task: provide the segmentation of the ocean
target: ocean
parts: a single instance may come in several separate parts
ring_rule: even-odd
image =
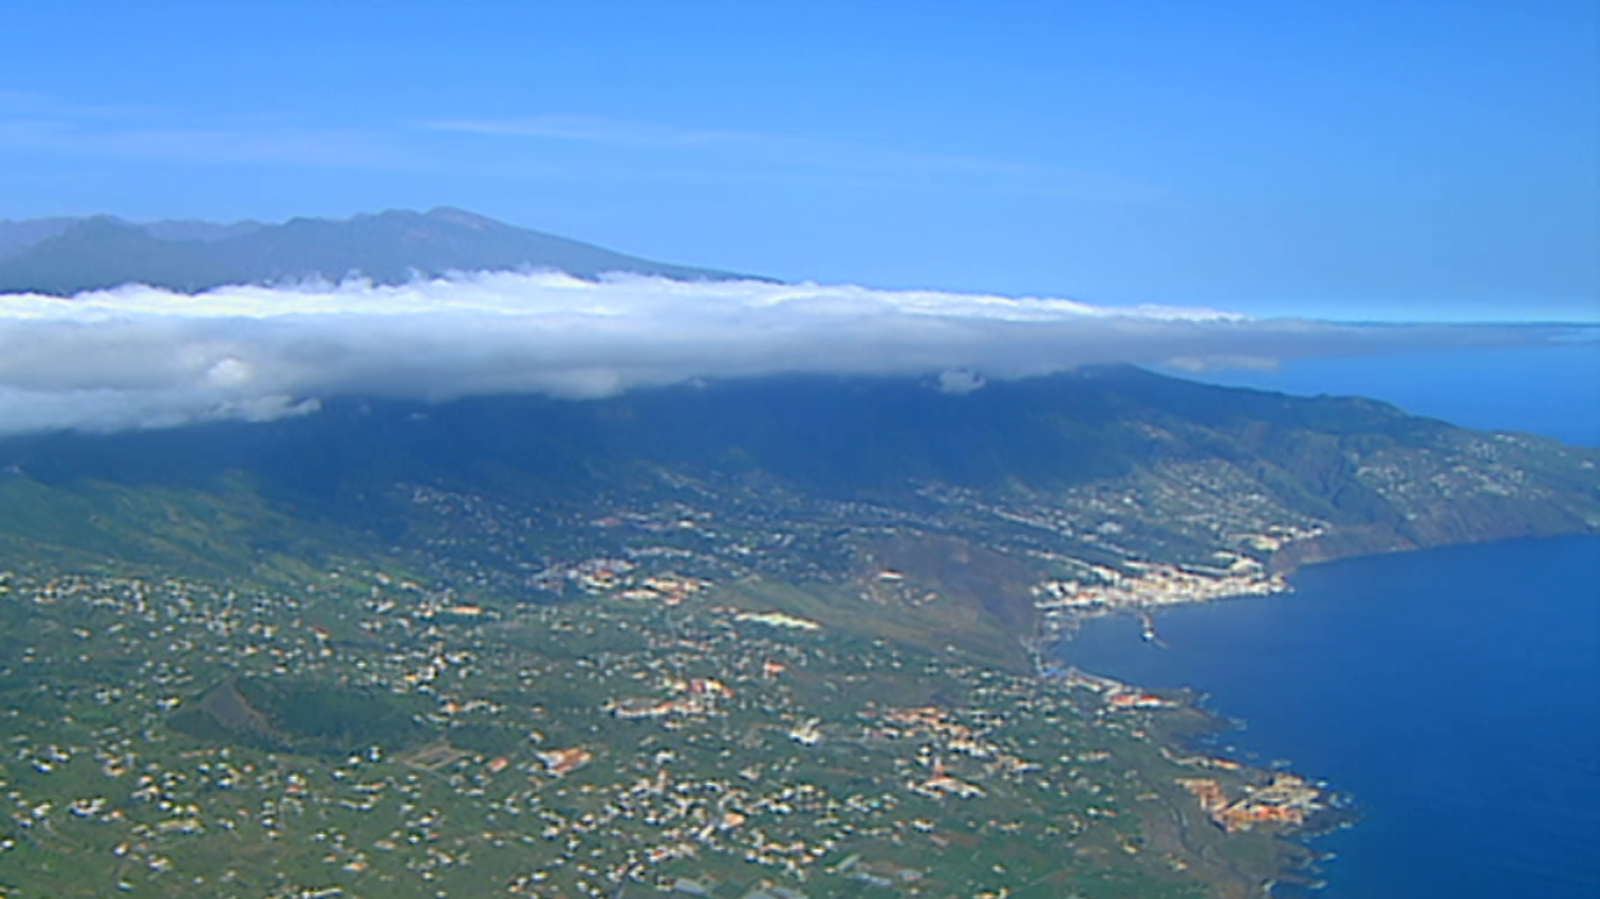
[[[1190,687],[1207,694],[1206,707],[1242,724],[1215,741],[1257,764],[1284,763],[1353,797],[1362,816],[1357,826],[1314,839],[1311,846],[1337,856],[1322,865],[1321,899],[1413,899],[1417,897],[1587,899],[1600,896],[1600,537],[1576,537],[1465,546],[1336,562],[1307,568],[1293,576],[1294,594],[1181,607],[1156,616],[1162,647],[1140,640],[1138,621],[1126,617],[1089,622],[1059,654],[1083,669],[1154,687]]]
[[[1215,383],[1305,395],[1330,394],[1367,396],[1390,402],[1413,414],[1439,418],[1463,427],[1535,433],[1575,445],[1600,447],[1600,330],[1591,326],[1573,330],[1568,341],[1524,346],[1443,350],[1368,357],[1291,359],[1270,370],[1223,370],[1198,374],[1170,372]]]

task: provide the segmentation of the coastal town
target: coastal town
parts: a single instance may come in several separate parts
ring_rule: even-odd
[[[1318,791],[1215,760],[1204,781],[1157,736],[1163,716],[1192,715],[1181,702],[1080,673],[1039,676],[974,665],[959,653],[932,653],[847,633],[792,611],[750,604],[753,594],[662,569],[575,564],[575,578],[592,578],[588,602],[494,608],[464,602],[381,572],[332,571],[300,597],[228,590],[190,581],[5,575],[0,596],[7,745],[0,780],[9,809],[0,843],[3,895],[432,896],[619,896],[631,887],[687,896],[779,897],[884,896],[1201,896],[1228,882],[1241,897],[1255,889],[1199,848],[1253,839],[1267,855],[1317,807]],[[1172,831],[1173,808],[1199,808],[1216,823]],[[272,875],[237,860],[271,851]]]
[[[1053,644],[1081,618],[1109,614],[1151,615],[1165,606],[1286,590],[1272,554],[1318,536],[1323,525],[1186,468],[1117,494],[1086,486],[1043,503],[926,484],[915,507],[802,497],[768,483],[755,490],[664,475],[659,489],[578,506],[533,507],[435,486],[399,484],[393,499],[408,510],[408,541],[382,557],[332,556],[281,581],[74,573],[28,559],[0,578],[0,691],[4,691],[0,896],[417,896],[617,897],[650,893],[735,899],[1256,896],[1310,858],[1289,836],[1326,823],[1328,799],[1315,784],[1184,749],[1185,736],[1217,726],[1184,696],[1147,691],[1062,665]],[[239,860],[270,855],[271,869]]]

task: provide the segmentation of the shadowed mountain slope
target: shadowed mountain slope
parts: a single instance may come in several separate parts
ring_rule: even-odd
[[[660,491],[663,479],[684,478],[733,492],[770,487],[817,503],[869,502],[892,508],[924,509],[930,484],[1008,503],[1054,503],[1089,490],[1134,491],[1183,491],[1187,479],[1221,479],[1218,497],[1255,496],[1287,515],[1323,523],[1326,534],[1283,551],[1283,564],[1362,552],[1534,534],[1566,533],[1600,528],[1600,453],[1526,435],[1478,433],[1360,398],[1307,398],[1192,383],[1123,365],[1015,382],[999,382],[966,397],[940,393],[931,383],[905,379],[795,377],[644,390],[604,400],[575,402],[536,397],[477,398],[436,405],[384,400],[334,400],[316,414],[265,424],[228,423],[112,435],[54,434],[0,442],[0,462],[12,465],[12,478],[67,492],[88,484],[115,484],[127,489],[237,490],[242,477],[269,507],[328,524],[396,536],[407,532],[407,511],[395,501],[397,484],[423,484],[521,507],[588,509],[607,496],[626,501]],[[1156,528],[1178,500],[1157,498],[1132,517]]]

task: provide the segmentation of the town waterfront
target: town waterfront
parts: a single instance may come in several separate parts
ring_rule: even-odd
[[[1240,721],[1243,728],[1221,734],[1215,743],[1258,765],[1282,762],[1353,796],[1362,814],[1359,826],[1313,840],[1313,847],[1337,856],[1323,865],[1323,899],[1409,899],[1416,896],[1489,897],[1535,895],[1552,899],[1600,896],[1600,730],[1600,537],[1503,542],[1344,561],[1304,569],[1293,577],[1294,594],[1180,606],[1155,617],[1160,643],[1142,641],[1140,621],[1130,616],[1089,621],[1061,651],[1064,659],[1086,670],[1153,687],[1189,686],[1208,695],[1211,710]]]

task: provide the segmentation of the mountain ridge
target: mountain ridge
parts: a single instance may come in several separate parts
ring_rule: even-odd
[[[968,637],[992,648],[1029,637],[1035,618],[1029,592],[1052,582],[1137,583],[1150,569],[1174,566],[1225,588],[1255,589],[1299,565],[1353,555],[1503,538],[1600,531],[1600,453],[1522,434],[1472,432],[1362,398],[1300,397],[1199,384],[1124,366],[1105,366],[1019,382],[995,382],[971,394],[953,397],[918,379],[800,376],[642,390],[599,401],[504,395],[439,403],[359,398],[329,399],[317,413],[268,423],[219,423],[107,435],[61,433],[0,440],[0,508],[16,504],[0,522],[0,534],[15,547],[49,533],[54,552],[115,567],[200,566],[211,572],[291,571],[325,550],[383,558],[494,602],[554,599],[569,588],[532,576],[568,557],[625,558],[642,547],[593,522],[693,507],[712,517],[692,532],[710,543],[668,543],[728,583],[748,578],[813,585],[826,597],[872,581],[878,568],[910,567],[974,616]],[[870,628],[890,621],[837,607],[832,611]],[[825,617],[836,603],[811,597],[803,611]],[[929,632],[960,643],[948,623]]]
[[[589,400],[499,395],[430,403],[370,397],[327,397],[317,412],[268,422],[227,421],[106,434],[59,432],[0,439],[0,693],[25,744],[5,773],[27,815],[0,834],[52,863],[15,867],[37,895],[96,895],[153,869],[214,870],[222,858],[254,892],[310,894],[327,883],[331,828],[379,850],[342,869],[351,885],[390,864],[394,896],[434,896],[442,881],[403,879],[434,846],[470,848],[473,863],[440,867],[476,896],[567,850],[550,828],[604,807],[660,809],[610,818],[585,855],[618,872],[642,871],[625,852],[695,800],[695,840],[733,846],[638,875],[647,888],[720,895],[855,896],[862,884],[847,868],[895,851],[938,896],[979,896],[998,859],[1052,896],[1083,882],[1090,895],[1244,899],[1311,860],[1310,851],[1279,839],[1349,820],[1321,785],[1205,755],[1183,740],[1218,728],[1184,691],[1152,691],[1063,667],[1057,643],[1087,615],[1153,614],[1169,604],[1288,590],[1285,571],[1324,558],[1507,537],[1600,532],[1600,452],[1521,434],[1472,432],[1362,398],[1300,397],[1191,383],[1125,366],[1103,366],[950,394],[933,378],[797,376],[684,384]],[[861,817],[794,888],[770,888],[776,869],[748,864],[771,840],[808,841],[843,814]],[[85,794],[130,771],[131,798],[109,811]],[[444,820],[462,837],[390,837]],[[923,832],[964,849],[939,853],[898,837]],[[35,821],[55,808],[48,845],[32,849]],[[140,798],[167,788],[185,817]],[[1246,815],[1272,815],[1247,831],[1220,825]],[[128,867],[106,845],[152,856]],[[1037,824],[974,829],[973,820]]]
[[[339,281],[356,276],[387,285],[457,272],[552,269],[589,280],[612,272],[659,276],[680,280],[724,280],[751,277],[713,269],[663,263],[623,254],[593,244],[510,225],[453,207],[439,207],[424,213],[396,209],[339,220],[297,217],[276,225],[247,221],[223,224],[186,220],[135,224],[109,215],[0,222],[0,293],[38,293],[61,296],[137,283],[191,294],[231,284],[259,284],[310,280]]]

